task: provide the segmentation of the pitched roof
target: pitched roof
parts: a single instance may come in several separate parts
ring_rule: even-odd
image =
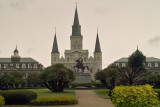
[[[146,62],[160,62],[160,59],[152,57],[146,57]],[[128,57],[124,57],[120,59],[114,62],[128,62]]]
[[[97,31],[97,35],[95,47],[95,51],[93,52],[97,53],[100,53],[101,51],[100,43],[99,40],[98,33]]]
[[[20,59],[20,63],[22,63],[25,62],[23,63],[28,62],[32,63],[35,62],[33,63],[37,62],[37,61],[33,59],[28,57],[29,58],[22,58]],[[10,63],[11,62],[11,58],[0,58],[0,63]]]
[[[160,62],[160,59],[152,57],[147,57],[146,60],[148,62]]]

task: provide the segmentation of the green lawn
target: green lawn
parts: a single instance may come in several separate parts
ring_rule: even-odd
[[[108,96],[109,90],[107,89],[97,89],[93,91],[95,91],[95,93],[96,93],[100,96],[106,99],[107,99],[111,98]]]
[[[61,92],[55,93],[54,93],[47,89],[24,89],[26,90],[30,90],[36,92],[38,96],[38,98],[43,97],[51,98],[52,97],[65,97],[76,98],[75,91],[73,90],[64,90],[64,92],[60,93]]]

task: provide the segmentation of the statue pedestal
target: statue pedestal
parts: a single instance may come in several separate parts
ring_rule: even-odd
[[[76,76],[76,80],[72,82],[75,83],[80,83],[78,84],[85,83],[92,83],[91,80],[91,75],[88,73],[77,73]]]

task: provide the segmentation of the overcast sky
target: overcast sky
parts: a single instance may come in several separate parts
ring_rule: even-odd
[[[146,56],[160,58],[160,0],[0,0],[0,57],[9,57],[12,55],[17,43],[19,52],[21,57],[31,57],[41,63],[45,66],[49,66],[51,63],[51,53],[53,42],[54,35],[55,31],[54,27],[56,26],[57,30],[57,34],[58,46],[61,56],[63,55],[65,49],[70,49],[70,38],[74,16],[75,10],[75,3],[78,2],[78,12],[83,38],[83,44],[84,49],[88,49],[90,54],[88,55],[93,55],[95,44],[97,29],[98,26],[99,30],[99,36],[103,58],[103,68],[107,67],[107,65],[123,57],[127,57],[135,51],[138,44],[139,48]]]

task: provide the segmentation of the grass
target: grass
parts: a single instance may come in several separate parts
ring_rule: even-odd
[[[47,89],[23,89],[26,90],[30,90],[36,92],[38,96],[38,98],[43,97],[51,98],[54,97],[65,97],[76,98],[75,91],[73,90],[64,90],[64,92],[60,92],[62,93],[58,92],[54,93]]]
[[[96,94],[97,94],[102,97],[106,99],[110,99],[109,95],[108,97],[109,90],[105,89],[97,89],[95,90],[94,90]]]

